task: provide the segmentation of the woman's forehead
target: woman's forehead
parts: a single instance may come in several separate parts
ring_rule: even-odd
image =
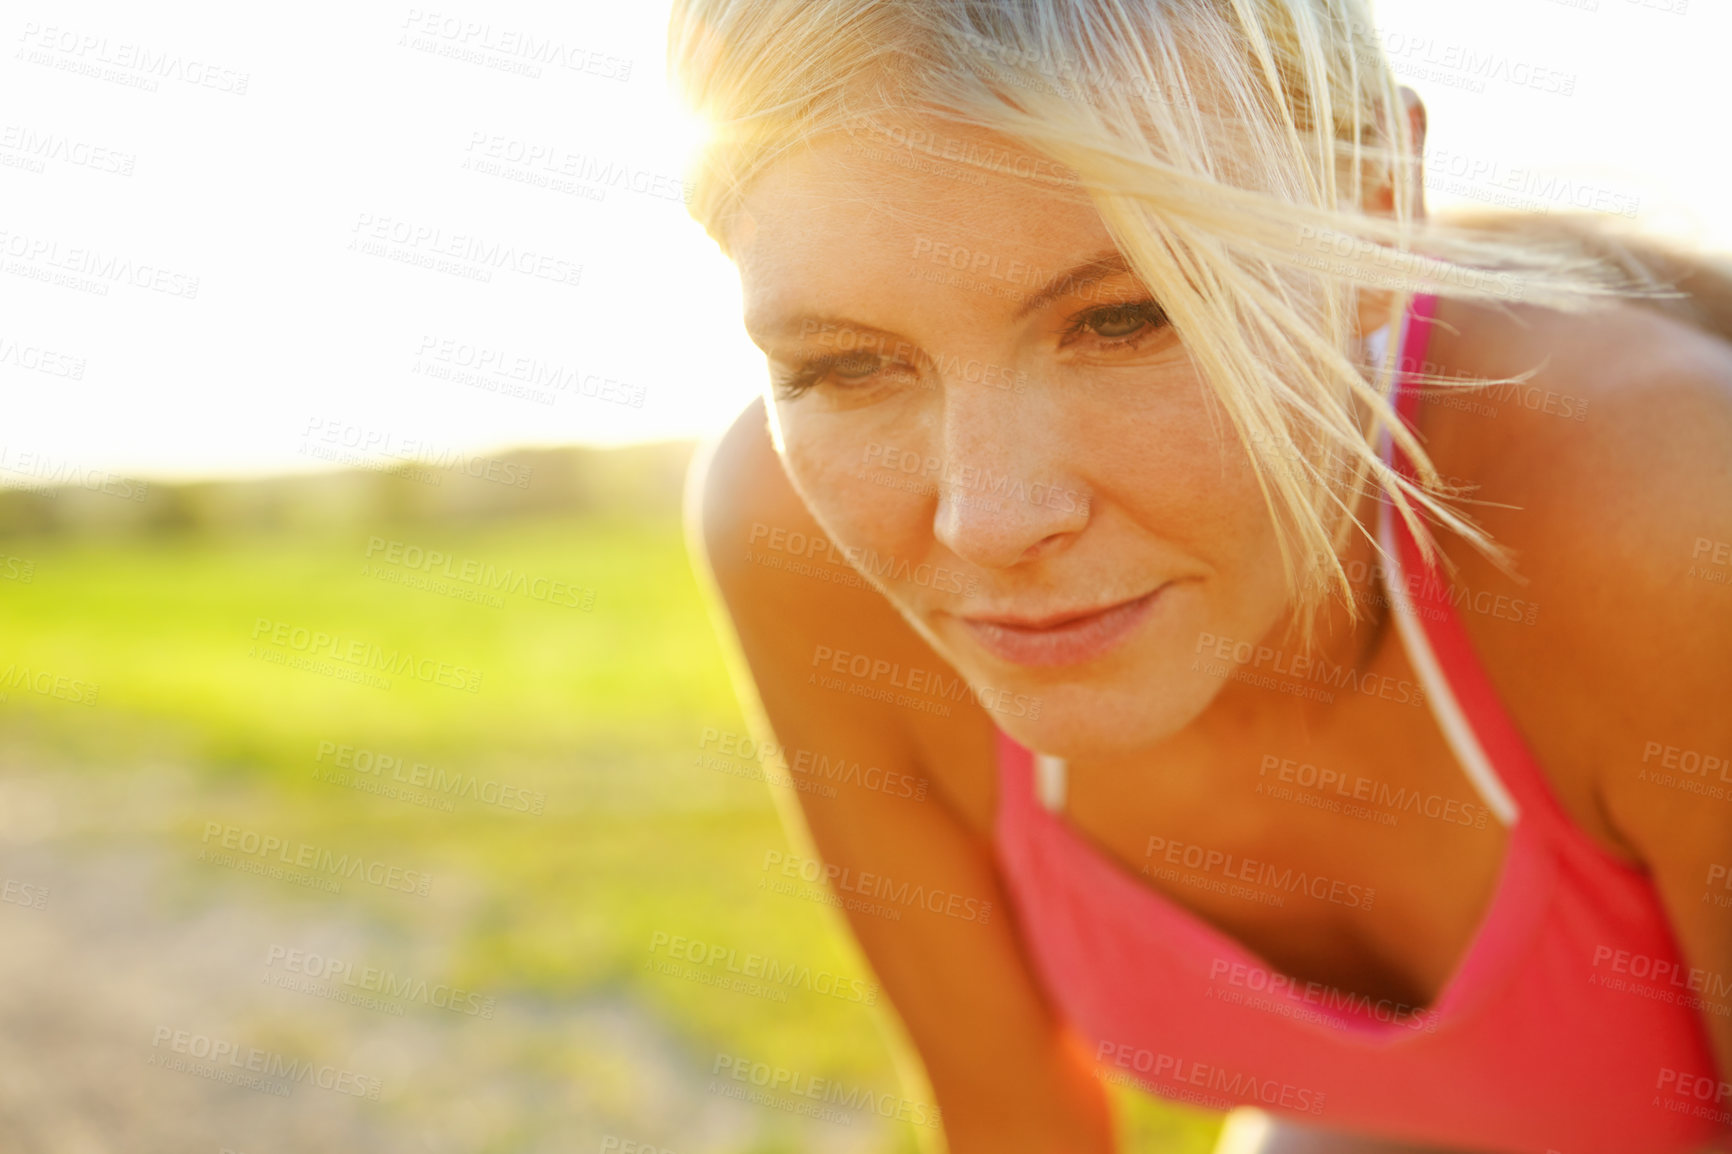
[[[863,276],[920,279],[924,273],[1031,282],[1039,269],[1066,267],[1116,247],[1097,211],[1076,186],[1028,175],[1034,154],[994,133],[934,120],[908,122],[909,133],[831,133],[777,160],[754,180],[729,228],[729,242],[749,297],[768,310],[785,291],[800,292],[802,287],[854,282]],[[1018,172],[1017,157],[1028,159]]]

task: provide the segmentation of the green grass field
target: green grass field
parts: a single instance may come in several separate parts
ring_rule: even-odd
[[[656,520],[547,517],[468,527],[418,524],[368,531],[6,539],[0,553],[29,561],[31,580],[9,579],[0,555],[0,727],[41,762],[144,778],[166,764],[192,771],[199,801],[165,829],[140,831],[194,854],[211,821],[407,864],[444,883],[431,912],[407,912],[395,895],[364,885],[337,898],[284,885],[267,887],[272,903],[333,902],[383,923],[435,916],[452,950],[454,978],[473,987],[556,1000],[613,992],[653,1011],[701,1064],[726,1051],[889,1091],[899,1084],[876,1011],[798,989],[782,1002],[651,971],[652,943],[679,935],[844,976],[870,977],[840,918],[825,907],[758,890],[764,852],[786,847],[768,785],[697,765],[704,727],[745,730],[674,516]],[[1131,1149],[1206,1151],[1215,1126],[1209,1117],[1126,1101]],[[328,780],[344,747],[353,747],[372,768],[341,783]],[[416,780],[418,804],[356,788]],[[535,595],[569,587],[578,608]],[[914,1131],[904,1126],[891,1149],[914,1150]],[[479,676],[478,693],[438,683]],[[95,706],[66,701],[95,685]]]

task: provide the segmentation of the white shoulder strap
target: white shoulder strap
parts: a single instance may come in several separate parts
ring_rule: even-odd
[[[1404,649],[1423,686],[1431,712],[1453,753],[1487,806],[1505,826],[1513,825],[1519,815],[1519,807],[1501,780],[1460,705],[1438,661],[1408,591],[1398,549],[1395,510],[1388,500],[1379,500],[1378,537],[1384,557],[1384,586]],[[1393,461],[1393,438],[1386,427],[1379,435],[1379,452],[1385,462]],[[1387,339],[1387,329],[1382,329],[1368,337]]]
[[[1064,759],[1044,754],[1035,753],[1035,781],[1037,797],[1044,809],[1056,814],[1064,810],[1067,790],[1068,766]]]

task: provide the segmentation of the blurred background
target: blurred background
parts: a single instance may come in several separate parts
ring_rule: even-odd
[[[776,813],[787,774],[751,746],[679,527],[683,478],[698,439],[718,433],[761,387],[762,362],[740,332],[734,272],[684,211],[683,161],[698,133],[666,93],[663,3],[307,4],[282,8],[25,1],[0,32],[0,612],[0,1150],[32,1152],[551,1151],[914,1151],[918,1133],[893,1114],[925,1091],[899,1076],[898,1043],[869,970],[820,890],[767,890],[765,856],[789,849]],[[1721,252],[1732,248],[1718,53],[1732,40],[1732,11],[1706,0],[1382,0],[1383,44],[1430,109],[1428,194],[1433,203],[1606,213],[1642,230]],[[1129,1150],[1205,1152],[1218,1118],[1119,1094]],[[807,1111],[788,1093],[741,1101],[730,1072],[756,1068],[835,1082],[847,1104]]]

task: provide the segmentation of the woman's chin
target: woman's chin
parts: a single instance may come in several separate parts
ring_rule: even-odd
[[[1203,613],[1188,581],[1172,590],[1171,612],[1163,619],[1147,623],[1139,636],[1099,659],[1052,667],[1017,667],[984,654],[971,638],[937,633],[934,647],[965,675],[996,726],[1025,747],[1071,760],[1119,758],[1159,746],[1197,720],[1225,689],[1228,679],[1200,666],[1195,655],[1199,639],[1221,629],[1216,615]]]
[[[1092,688],[1066,687],[1041,693],[1037,710],[1018,716],[989,712],[996,725],[1019,744],[1038,752],[1070,760],[1104,760],[1125,756],[1157,746],[1187,726],[1206,708],[1217,686],[1186,685],[1166,693],[1143,686],[1135,693],[1115,693]]]

